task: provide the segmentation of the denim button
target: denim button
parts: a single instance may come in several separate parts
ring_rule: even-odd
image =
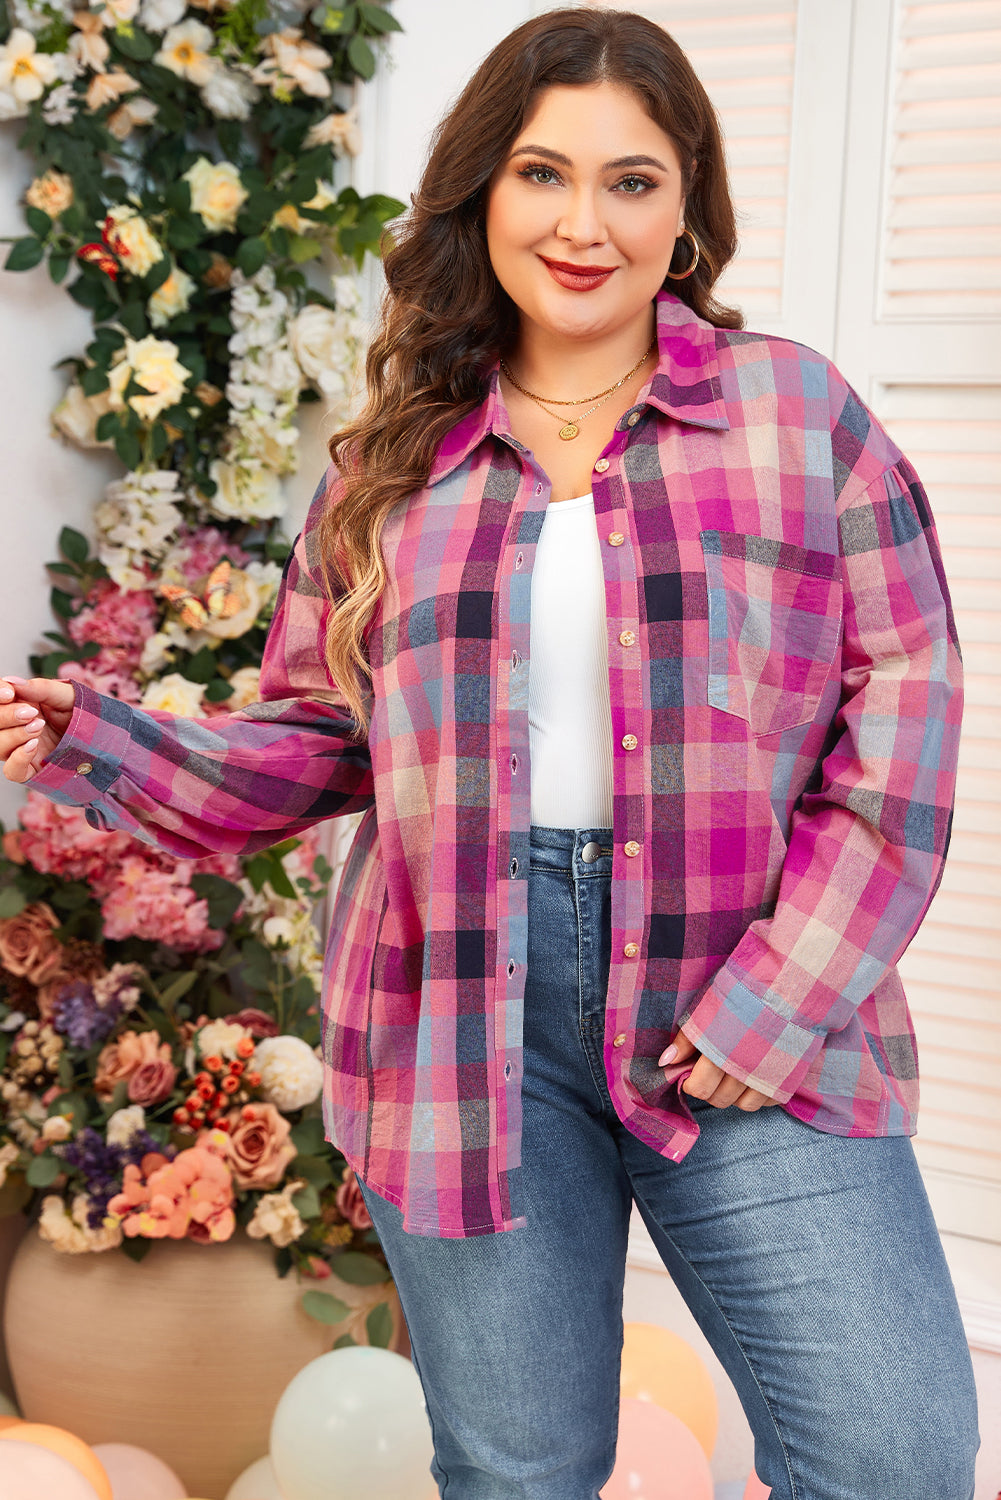
[[[584,862],[588,863],[592,862],[598,858],[601,851],[601,847],[599,843],[595,841],[589,841],[583,848],[581,852],[581,857]]]
[[[516,876],[518,871],[518,862],[517,858],[512,858],[510,865],[510,874],[512,878]]]

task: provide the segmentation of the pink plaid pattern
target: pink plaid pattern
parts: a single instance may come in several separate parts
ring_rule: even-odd
[[[655,1061],[680,1023],[705,1054],[818,1129],[849,1135],[913,1134],[918,1070],[911,1022],[896,967],[939,882],[949,836],[962,697],[960,654],[933,521],[915,471],[836,369],[818,353],[775,336],[713,329],[667,292],[658,295],[659,364],[592,476],[605,577],[615,763],[612,935],[605,1060],[610,1095],[624,1124],[663,1156],[680,1161],[699,1136],[676,1075]],[[316,519],[338,496],[338,477],[328,469],[286,568],[265,660],[259,705],[201,722],[141,711],[78,686],[70,731],[33,784],[59,800],[86,805],[93,824],[125,829],[181,855],[256,849],[329,816],[365,809],[336,899],[324,979],[325,1129],[358,1173],[403,1212],[408,1232],[459,1237],[524,1225],[521,1183],[521,1042],[526,960],[530,809],[528,697],[531,568],[550,493],[547,478],[511,432],[494,367],[483,403],[448,434],[426,487],[392,515],[382,541],[390,582],[366,638],[373,674],[373,718],[367,745],[349,746],[346,710],[322,663],[326,610],[315,552]]]

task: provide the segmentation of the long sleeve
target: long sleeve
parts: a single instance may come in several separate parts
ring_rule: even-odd
[[[85,807],[87,819],[94,827],[122,830],[180,857],[198,857],[210,852],[251,853],[329,817],[363,810],[375,800],[368,744],[349,740],[354,724],[326,668],[324,646],[329,604],[320,582],[313,535],[324,506],[329,503],[333,472],[329,469],[314,498],[306,524],[286,562],[263,658],[259,701],[239,711],[202,720],[139,709],[76,682],[74,710],[66,734],[30,784],[57,801]]]
[[[938,886],[949,841],[962,704],[961,657],[935,529],[923,488],[908,461],[903,458],[840,508],[838,518],[844,589],[841,703],[817,786],[806,793],[794,813],[774,913],[754,923],[681,1020],[684,1032],[716,1065],[784,1102],[790,1099],[829,1033],[844,1029],[908,946]]]

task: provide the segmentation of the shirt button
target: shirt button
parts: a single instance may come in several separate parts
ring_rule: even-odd
[[[599,458],[594,465],[595,472],[602,473],[606,472],[611,464],[607,458]]]
[[[641,845],[635,841],[627,841],[624,846],[624,853],[629,857],[633,857],[637,855],[641,852]]]
[[[634,942],[629,942],[625,944],[623,951],[624,956],[628,958],[636,957],[639,952],[639,945]]]
[[[609,534],[608,539],[609,544],[616,547],[622,545],[625,539],[623,533],[619,532],[613,532]]]
[[[630,428],[634,427],[639,420],[641,413],[634,410],[627,418],[627,424]]]
[[[633,645],[636,639],[635,633],[628,629],[621,632],[619,636],[619,643],[623,646],[627,647]]]
[[[77,769],[77,773],[83,775],[89,775],[93,770],[93,765],[88,762],[83,762],[78,765]]]
[[[631,733],[623,736],[621,743],[623,748],[627,750],[631,750],[636,748],[638,743],[637,737]]]
[[[619,1033],[613,1040],[613,1046],[618,1047],[622,1046],[625,1042],[627,1038],[625,1033]]]

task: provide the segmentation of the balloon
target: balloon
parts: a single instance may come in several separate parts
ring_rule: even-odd
[[[625,1324],[621,1367],[620,1396],[652,1402],[678,1417],[696,1436],[707,1458],[712,1456],[718,1429],[718,1404],[714,1385],[707,1369],[694,1349],[675,1333],[655,1325],[633,1322]]]
[[[76,1435],[64,1429],[41,1423],[21,1422],[18,1426],[0,1430],[0,1442],[14,1436],[20,1444],[33,1444],[51,1451],[74,1465],[101,1500],[115,1500],[108,1475],[92,1448]]]
[[[31,1443],[9,1439],[0,1446],[0,1492],[5,1500],[55,1500],[96,1500],[97,1492],[74,1464],[50,1449]]]
[[[231,1486],[226,1495],[225,1500],[284,1500],[269,1456],[265,1456],[245,1469]]]
[[[0,1429],[16,1425],[20,1425],[23,1420],[19,1417],[5,1414],[0,1416]]]
[[[747,1481],[742,1500],[768,1500],[771,1495],[771,1488],[763,1484],[753,1470]]]
[[[620,1406],[617,1458],[613,1473],[601,1493],[601,1500],[713,1500],[714,1486],[708,1460],[698,1440],[678,1417],[652,1402],[623,1396]]]
[[[281,1492],[289,1500],[395,1500],[404,1495],[417,1500],[430,1500],[438,1495],[429,1470],[434,1448],[420,1381],[411,1360],[389,1350],[368,1346],[350,1346],[324,1354],[306,1365],[292,1379],[280,1397],[271,1425],[270,1458]]]
[[[114,1500],[185,1500],[186,1488],[175,1472],[161,1459],[147,1450],[131,1445],[119,1443],[106,1443],[93,1446],[93,1451],[105,1468],[112,1486]]]

